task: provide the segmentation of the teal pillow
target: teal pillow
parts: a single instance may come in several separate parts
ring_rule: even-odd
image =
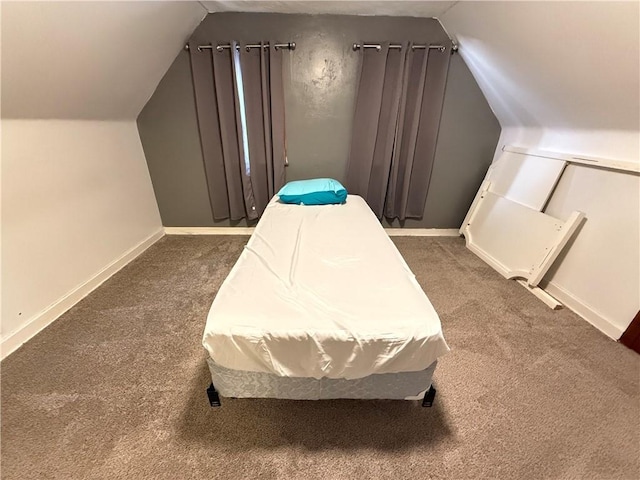
[[[283,203],[313,205],[341,204],[345,202],[347,196],[347,192],[343,185],[336,180],[327,178],[312,179],[288,182],[278,193],[280,199]]]

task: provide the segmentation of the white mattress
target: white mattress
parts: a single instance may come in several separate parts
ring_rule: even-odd
[[[280,376],[355,379],[373,374],[417,371],[425,369],[449,350],[443,336],[439,317],[402,257],[362,198],[350,194],[345,205],[315,206],[284,205],[275,198],[270,202],[242,254],[221,287],[210,309],[202,343],[217,364],[230,369],[272,373]]]

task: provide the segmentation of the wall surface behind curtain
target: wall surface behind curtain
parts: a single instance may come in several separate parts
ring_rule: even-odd
[[[235,13],[219,13],[209,15],[195,31],[192,38],[207,43],[211,40],[223,43],[233,40],[252,42],[257,40],[296,41],[297,49],[289,54],[285,67],[285,90],[288,154],[287,180],[326,176],[344,180],[349,152],[359,65],[358,54],[350,48],[354,42],[391,40],[436,43],[448,40],[437,20],[423,18]],[[210,207],[199,139],[188,53],[184,50],[178,56],[138,118],[138,127],[164,226],[196,226],[229,225],[228,221],[214,223]],[[406,221],[405,227],[458,228],[491,161],[500,133],[500,126],[461,57],[454,55],[451,63],[431,185],[423,219]]]
[[[162,234],[160,219],[138,135],[134,121],[26,120],[10,120],[2,119],[2,315],[1,332],[3,345],[12,334],[26,341],[34,332],[22,337],[52,304],[64,303],[65,297],[137,246]]]

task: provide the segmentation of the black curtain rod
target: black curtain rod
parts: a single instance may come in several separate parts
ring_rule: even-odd
[[[290,42],[286,43],[277,43],[274,45],[276,49],[279,48],[283,48],[293,50],[295,50],[296,46],[295,42]],[[262,46],[263,48],[267,48],[271,45],[267,43],[263,45],[257,44],[248,44],[243,47],[248,50],[252,48],[259,48]],[[232,45],[226,44],[218,44],[215,48],[219,53],[226,49],[230,49]],[[208,50],[212,50],[214,49],[213,45],[209,44],[210,45],[199,45],[197,48],[198,51]],[[189,50],[189,46],[188,44],[184,46],[186,50]],[[239,45],[235,48],[239,49],[241,47]]]
[[[434,49],[443,52],[446,50],[446,47],[442,45],[411,45],[412,50],[421,49]],[[362,48],[374,48],[379,51],[381,50],[381,44],[363,44],[353,43],[353,50],[356,51]],[[404,45],[396,44],[392,44],[388,46],[391,49],[401,49]],[[457,45],[454,44],[452,48],[452,52],[457,51]]]
[[[421,49],[434,49],[443,52],[447,49],[442,45],[412,45],[412,50]],[[361,48],[374,48],[378,51],[382,49],[380,44],[363,44],[353,43],[353,50],[356,51]],[[289,42],[287,43],[279,43],[275,44],[275,48],[283,48],[293,50],[297,47],[295,42]],[[232,45],[226,44],[218,44],[215,48],[219,53],[226,49],[230,49]],[[213,50],[214,46],[210,44],[208,45],[199,45],[197,48],[198,51],[209,50]],[[260,48],[261,44],[248,44],[243,47],[248,50],[252,48]],[[401,49],[403,45],[397,44],[391,44],[388,48],[397,49]],[[454,43],[451,50],[452,54],[458,50],[458,46]],[[262,45],[263,48],[267,48],[271,45],[267,44]],[[190,48],[188,44],[185,45],[185,50],[189,50]],[[241,48],[238,44],[237,49]]]

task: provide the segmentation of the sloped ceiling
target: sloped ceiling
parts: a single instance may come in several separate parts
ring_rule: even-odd
[[[400,1],[235,1],[172,2],[140,1],[136,2],[2,2],[2,116],[6,118],[64,118],[115,119],[136,117],[186,40],[208,11],[253,11],[295,13],[320,13],[438,17],[460,46],[460,50],[503,127],[510,126],[639,131],[640,75],[639,2],[452,2]]]
[[[363,15],[431,17],[438,17],[454,5],[456,1],[421,1],[417,0],[393,1],[315,1],[311,0],[305,1],[223,1],[205,1],[201,2],[210,12],[233,11],[287,13]]]
[[[502,126],[543,127],[551,129],[599,130],[625,130],[638,131],[640,110],[640,73],[639,2],[459,2],[441,17],[441,22],[459,44],[460,52],[486,96]]]
[[[199,2],[3,2],[1,9],[2,118],[122,119],[135,119],[186,40],[207,13]]]

